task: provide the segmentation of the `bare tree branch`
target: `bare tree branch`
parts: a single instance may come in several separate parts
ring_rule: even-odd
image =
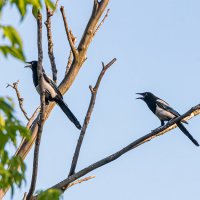
[[[115,160],[124,154],[133,149],[151,140],[156,137],[168,132],[176,127],[177,127],[176,123],[181,121],[182,119],[187,120],[195,116],[200,114],[200,104],[198,104],[198,105],[192,108],[184,114],[170,121],[165,125],[152,131],[152,132],[134,141],[120,150],[113,154],[102,159],[97,162],[92,164],[69,177],[57,184],[51,187],[51,189],[60,189],[61,191],[68,185],[79,178],[96,169],[111,162]]]
[[[91,116],[95,103],[97,92],[101,81],[106,71],[116,60],[116,58],[113,59],[113,60],[109,62],[105,67],[103,63],[103,67],[99,76],[97,80],[96,84],[94,88],[91,87],[93,86],[90,86],[91,96],[90,104],[89,105],[86,116],[85,117],[83,125],[81,131],[78,141],[73,158],[70,170],[68,177],[69,177],[74,174],[78,160],[79,155],[82,144],[86,131],[88,125],[90,120]]]
[[[25,192],[22,200],[26,200],[27,196],[27,193]]]
[[[48,53],[51,65],[52,72],[53,78],[53,80],[56,84],[57,80],[57,70],[56,66],[55,59],[53,51],[53,42],[52,38],[51,23],[51,16],[53,16],[54,11],[50,11],[52,10],[47,6],[46,7],[47,19],[45,23],[47,30],[48,46]],[[57,0],[56,4],[56,6],[58,2]]]
[[[16,83],[15,81],[11,86],[11,84],[7,84],[7,87],[12,87],[15,91],[18,99],[19,105],[19,106],[25,117],[28,121],[30,120],[28,116],[26,111],[25,110],[23,106],[23,100],[25,99],[22,98],[18,89],[19,79]]]
[[[33,123],[33,122],[41,108],[40,105],[34,112],[30,118],[29,121],[26,126],[27,128],[31,128],[30,127]]]
[[[95,178],[95,176],[91,176],[84,178],[73,182],[68,185],[67,188],[63,188],[63,190],[65,190],[77,184],[80,184],[81,183],[89,180]]]
[[[78,52],[76,48],[75,47],[73,39],[73,35],[72,33],[69,29],[65,13],[64,8],[64,6],[61,6],[60,10],[62,14],[64,24],[65,28],[65,29],[69,43],[70,47],[74,57],[75,59],[78,55]]]
[[[31,124],[32,125],[35,118],[40,110],[40,105],[34,112],[33,114],[29,120],[26,126],[27,129],[30,129]],[[26,138],[22,138],[22,140],[18,148],[18,151],[26,141]],[[15,157],[18,153],[18,152],[17,150],[15,153]]]
[[[45,117],[45,97],[43,81],[42,68],[43,53],[42,46],[42,15],[39,11],[38,14],[37,18],[38,34],[38,62],[37,71],[39,78],[39,85],[41,93],[40,96],[41,108],[40,119],[38,122],[38,131],[36,140],[35,144],[34,155],[33,168],[31,184],[27,197],[27,200],[30,200],[35,190],[36,182],[37,179],[38,165],[39,152],[40,144],[43,128],[44,121]]]
[[[57,9],[59,0],[56,0],[55,7],[53,11],[52,10],[52,15],[53,17],[54,13],[56,10]]]
[[[67,64],[66,68],[65,77],[67,75],[69,71],[72,64],[73,56],[73,54],[71,50],[70,49],[70,54],[69,55]]]
[[[107,9],[107,11],[104,17],[100,23],[97,27],[93,34],[94,37],[95,35],[103,24],[106,19],[108,16],[110,9]]]
[[[83,52],[88,48],[90,43],[93,38],[94,34],[95,31],[99,20],[108,4],[109,0],[101,0],[99,3],[98,0],[94,0],[93,9],[92,14],[86,28],[82,38],[79,44],[78,48],[79,52],[83,51]]]
[[[70,49],[70,51],[67,64],[66,68],[65,77],[69,71],[72,64],[73,58],[73,53]],[[71,30],[70,33],[72,37],[73,44],[75,45],[77,39],[76,38],[73,34]]]

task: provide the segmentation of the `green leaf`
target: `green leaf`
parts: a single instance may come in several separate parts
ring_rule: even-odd
[[[61,196],[61,191],[59,190],[53,189],[49,189],[49,190],[42,192],[44,191],[40,191],[38,195],[38,200],[59,200]]]
[[[36,20],[37,18],[39,9],[35,6],[33,6],[32,9],[32,13],[35,18]]]
[[[8,1],[6,0],[0,0],[0,16],[2,11],[2,10],[4,6],[5,6]]]
[[[11,0],[10,3],[16,5],[17,8],[19,12],[22,17],[26,14],[27,8],[26,10],[27,1],[25,0]]]
[[[47,6],[53,10],[55,9],[55,4],[50,0],[45,0],[45,2],[46,6]]]
[[[17,8],[22,18],[23,21],[23,18],[25,15],[27,11],[27,6],[30,5],[31,5],[37,8],[37,9],[41,9],[42,7],[42,5],[41,0],[11,0],[11,2],[10,3],[15,5]]]
[[[32,5],[34,7],[38,9],[41,9],[42,7],[41,1],[39,0],[27,0],[27,3]]]
[[[0,50],[6,58],[9,54],[20,60],[25,61],[25,57],[21,48],[17,48],[12,46],[8,46],[4,45],[5,46],[0,46]]]
[[[4,120],[2,115],[0,113],[0,131],[2,127],[3,128],[5,125],[5,120]]]
[[[0,131],[0,188],[4,190],[6,190],[6,188],[10,186],[12,191],[11,190],[11,195],[13,195],[14,191],[14,184],[18,186],[19,187],[21,187],[22,182],[25,181],[25,171],[26,167],[21,157],[20,156],[16,156],[10,157],[8,152],[5,148],[8,143],[16,147],[16,139],[19,134],[27,139],[29,134],[29,132],[14,115],[14,112],[13,103],[10,98],[4,98],[0,97],[0,118],[1,122]]]
[[[11,26],[0,26],[0,27],[3,31],[3,36],[9,39],[12,45],[12,46],[17,45],[19,45],[20,48],[22,48],[22,40],[19,34],[15,28]]]

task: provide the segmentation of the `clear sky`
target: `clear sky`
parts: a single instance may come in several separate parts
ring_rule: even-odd
[[[184,113],[193,106],[199,103],[200,95],[199,91],[200,57],[200,28],[199,24],[200,14],[200,0],[165,0],[115,1],[111,0],[108,6],[111,10],[108,18],[97,34],[91,45],[87,54],[88,58],[68,93],[63,97],[82,124],[90,98],[90,93],[88,86],[94,84],[101,69],[101,61],[108,62],[115,57],[119,60],[109,70],[105,76],[100,87],[91,121],[82,148],[77,170],[81,169],[118,150],[138,138],[148,133],[160,125],[159,121],[148,109],[144,103],[136,99],[136,92],[150,91],[169,102],[179,113]],[[126,154],[117,160],[90,173],[89,175],[96,175],[96,179],[74,186],[64,193],[64,199],[83,199],[92,200],[111,199],[120,200],[124,199],[151,200],[186,200],[190,199],[196,200],[200,199],[200,149],[193,145],[179,130],[175,129],[168,133],[149,142]],[[37,190],[47,188],[64,179],[67,175],[79,133],[58,107],[56,107],[45,125],[41,144],[37,185]],[[6,84],[20,80],[19,88],[24,99],[24,105],[30,116],[39,104],[39,97],[33,86],[31,71],[23,68],[25,64],[10,57],[6,60],[1,55],[0,91],[1,95],[8,95],[14,98],[16,105],[17,115],[25,125],[26,121],[19,110],[14,91],[10,88],[5,88]],[[20,24],[19,15],[14,8],[7,7],[4,11],[3,24],[9,23],[17,27],[23,38],[26,56],[28,61],[37,59],[36,24],[30,12],[25,18],[24,22]],[[59,6],[64,4],[69,24],[79,41],[91,12],[93,1],[61,0]],[[69,47],[65,33],[61,16],[59,9],[52,19],[55,58],[58,69],[58,80],[62,80],[69,52]],[[27,170],[27,182],[20,191],[16,189],[14,199],[22,199],[23,193],[28,190],[32,171],[33,149],[26,158]],[[187,128],[200,143],[200,116],[191,120]],[[45,70],[50,74],[50,65],[47,52],[46,31],[44,26],[43,36],[44,62]],[[9,193],[4,200],[10,199]]]

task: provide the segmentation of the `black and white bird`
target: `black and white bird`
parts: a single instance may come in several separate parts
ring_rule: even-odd
[[[42,69],[43,71],[43,83],[45,94],[45,102],[47,106],[49,103],[49,101],[55,101],[59,106],[62,110],[67,116],[74,124],[78,129],[81,129],[81,126],[78,120],[77,119],[68,107],[66,103],[63,101],[63,97],[58,88],[52,79],[46,75],[44,69]],[[31,69],[33,73],[33,82],[36,89],[39,94],[40,94],[40,90],[38,81],[37,64],[39,62],[35,61],[30,61],[32,62],[25,62],[29,64],[30,65],[24,66]]]
[[[181,115],[168,104],[168,103],[161,99],[157,97],[153,94],[149,92],[146,92],[142,93],[135,93],[142,96],[137,98],[138,99],[140,99],[144,101],[152,112],[159,118],[161,122],[161,126],[163,126],[165,121],[168,121]],[[196,146],[199,146],[198,142],[197,142],[184,126],[182,123],[187,123],[186,121],[182,120],[183,121],[179,122],[176,123],[179,128]]]

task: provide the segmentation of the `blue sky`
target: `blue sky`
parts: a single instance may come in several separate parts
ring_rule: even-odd
[[[101,68],[101,61],[108,62],[115,57],[119,60],[111,67],[105,76],[100,87],[91,121],[82,148],[77,170],[81,169],[118,150],[138,138],[148,133],[160,125],[159,120],[151,113],[143,102],[136,100],[135,92],[151,91],[168,102],[182,114],[193,106],[199,103],[200,95],[198,91],[200,68],[200,28],[199,23],[200,15],[199,10],[200,2],[196,0],[187,1],[183,0],[149,0],[129,1],[110,1],[108,6],[111,10],[108,18],[95,37],[87,53],[88,57],[74,83],[64,98],[67,103],[79,120],[83,122],[90,98],[90,92],[88,88],[90,84],[94,85]],[[120,200],[124,199],[151,200],[178,200],[199,199],[200,193],[199,189],[200,181],[200,149],[194,146],[179,130],[175,129],[161,137],[157,138],[126,154],[117,160],[88,174],[96,175],[96,179],[74,186],[64,193],[64,199],[111,199]],[[79,133],[57,106],[45,124],[41,146],[37,190],[47,188],[62,180],[67,176],[76,143]],[[31,71],[23,68],[25,64],[10,57],[7,60],[0,56],[1,63],[0,84],[1,95],[8,95],[14,98],[16,105],[16,114],[25,124],[26,121],[19,109],[14,92],[9,88],[5,88],[6,84],[20,80],[19,88],[24,99],[24,105],[30,116],[39,103],[39,97],[33,86]],[[2,22],[6,24],[11,24],[17,27],[23,38],[27,60],[37,60],[36,24],[31,14],[26,15],[24,22],[20,23],[19,16],[14,8],[7,7],[4,11]],[[93,2],[89,0],[79,1],[66,0],[68,1],[60,1],[59,5],[64,5],[70,27],[79,41],[90,16]],[[61,16],[58,9],[52,20],[55,58],[58,69],[58,80],[62,80],[69,52],[69,47],[65,33]],[[27,170],[27,184],[20,190],[16,190],[14,199],[21,199],[24,192],[28,191],[32,170],[33,149],[26,158]],[[200,129],[199,124],[200,118],[198,116],[191,120],[187,128],[200,143]],[[47,51],[46,31],[44,25],[43,36],[44,62],[45,70],[51,74]],[[11,199],[8,193],[4,200]]]

